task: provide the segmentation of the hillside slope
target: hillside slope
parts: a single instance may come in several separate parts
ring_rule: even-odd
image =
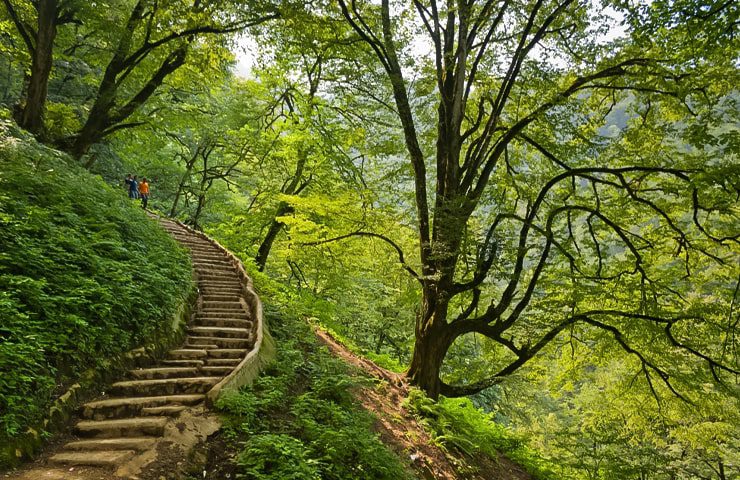
[[[34,433],[48,411],[48,405],[87,369],[106,365],[111,357],[143,344],[165,321],[169,321],[192,287],[190,259],[181,248],[120,191],[78,166],[66,156],[39,144],[8,120],[7,112],[0,112],[0,445],[7,446],[6,439]],[[18,452],[1,448],[0,465],[13,461]]]

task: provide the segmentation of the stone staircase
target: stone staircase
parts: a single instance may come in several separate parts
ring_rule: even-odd
[[[188,326],[185,343],[179,348],[170,351],[165,358],[149,368],[142,368],[129,371],[126,378],[113,384],[105,397],[83,405],[80,413],[81,419],[72,430],[76,439],[65,444],[49,461],[56,464],[121,467],[128,462],[138,462],[139,466],[149,463],[157,456],[152,453],[168,436],[168,430],[177,435],[182,432],[185,417],[202,414],[207,394],[238,366],[255,344],[257,328],[244,297],[244,282],[237,267],[225,250],[210,240],[174,222],[160,219],[160,224],[179,242],[190,250],[199,289],[197,310]]]

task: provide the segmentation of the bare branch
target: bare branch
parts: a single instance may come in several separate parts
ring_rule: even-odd
[[[405,270],[411,274],[413,278],[422,283],[422,278],[417,274],[415,270],[406,263],[404,254],[400,246],[389,238],[383,235],[371,232],[356,231],[347,234],[328,239],[312,242],[303,243],[302,245],[309,246],[314,246],[342,240],[352,237],[368,237],[381,239],[393,247],[396,251],[399,257],[399,261]]]

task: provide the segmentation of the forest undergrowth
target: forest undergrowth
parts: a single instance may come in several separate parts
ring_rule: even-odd
[[[360,479],[447,478],[488,479],[492,475],[504,479],[557,479],[556,468],[528,447],[524,439],[494,422],[492,417],[478,409],[467,399],[441,399],[435,403],[417,389],[411,388],[392,370],[397,367],[391,358],[387,363],[390,370],[381,365],[385,357],[372,356],[378,363],[363,358],[361,350],[336,331],[327,332],[322,325],[332,322],[317,306],[311,292],[297,290],[256,271],[254,279],[267,307],[267,324],[278,345],[277,357],[252,385],[221,399],[218,404],[226,427],[207,443],[207,461],[203,474],[208,478],[301,479]]]
[[[398,457],[381,442],[373,428],[374,418],[361,408],[351,392],[361,385],[368,385],[373,381],[354,372],[319,345],[308,324],[293,316],[279,314],[273,310],[266,317],[278,345],[277,357],[255,381],[253,385],[219,399],[217,406],[224,415],[225,425],[217,439],[212,439],[208,463],[205,468],[208,478],[293,479],[297,480],[365,478],[370,479],[399,479],[412,478],[408,463]],[[227,448],[213,448],[220,442]]]

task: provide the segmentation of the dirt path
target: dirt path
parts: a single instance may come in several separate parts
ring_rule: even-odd
[[[401,456],[407,455],[412,461],[414,467],[422,478],[452,480],[464,478],[474,480],[532,480],[531,476],[520,467],[502,455],[495,461],[483,456],[473,457],[454,456],[452,452],[447,452],[435,444],[429,434],[414,416],[402,405],[410,390],[403,376],[387,370],[370,361],[354,354],[327,332],[319,328],[314,328],[315,332],[320,341],[327,346],[331,353],[356,367],[361,369],[381,381],[375,388],[360,388],[356,396],[363,406],[378,417],[377,429],[383,441]],[[471,468],[479,473],[470,473]]]

